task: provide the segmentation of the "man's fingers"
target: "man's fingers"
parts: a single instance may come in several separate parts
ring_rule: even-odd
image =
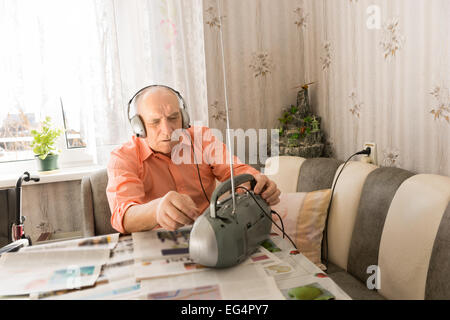
[[[189,217],[194,220],[199,216],[199,211],[194,202],[189,196],[180,194],[179,195],[170,200],[174,207]]]
[[[267,186],[267,189],[261,194],[262,198],[267,200],[268,198],[272,197],[275,192],[277,191],[276,184],[274,182],[270,181],[269,182]]]
[[[160,217],[161,221],[159,222],[163,228],[170,231],[174,231],[182,227],[183,225],[178,223],[174,220],[167,214],[165,214]]]
[[[255,194],[260,194],[264,187],[267,183],[268,182],[268,178],[262,175],[256,175],[255,178],[257,182],[253,191],[254,191]]]
[[[179,210],[171,203],[167,206],[166,211],[167,215],[173,220],[180,224],[184,225],[188,225],[193,223],[194,221],[194,219],[188,218],[190,217],[186,215],[181,211]]]
[[[268,204],[270,205],[274,205],[278,203],[279,203],[279,197],[281,193],[280,190],[277,189],[273,195],[266,199],[265,199]]]
[[[271,206],[274,206],[280,203],[280,199],[278,198],[273,202],[268,204]]]

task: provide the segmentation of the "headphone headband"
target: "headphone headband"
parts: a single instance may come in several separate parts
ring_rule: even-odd
[[[137,113],[137,109],[135,105],[135,101],[136,97],[144,91],[150,88],[155,87],[159,87],[168,89],[174,93],[177,97],[179,101],[179,105],[182,118],[182,128],[186,129],[190,127],[189,122],[190,122],[185,101],[184,99],[178,91],[168,86],[164,85],[154,84],[156,85],[150,85],[143,88],[136,92],[132,97],[128,103],[127,113],[128,119],[132,127],[133,131],[137,137],[146,138],[146,133],[145,126],[141,118]],[[135,111],[135,115],[130,118],[130,108],[133,103]]]

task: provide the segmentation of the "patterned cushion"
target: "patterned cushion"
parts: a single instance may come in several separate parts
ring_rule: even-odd
[[[327,210],[331,194],[331,188],[307,193],[282,193],[280,196],[280,204],[271,207],[275,211],[280,215],[285,229],[285,233],[294,241],[299,251],[320,268],[326,271],[326,267],[321,263],[321,247],[323,235],[323,231],[325,226]],[[273,225],[272,231],[280,234],[280,230]],[[277,216],[273,216],[275,221],[278,221],[278,225],[282,227]]]

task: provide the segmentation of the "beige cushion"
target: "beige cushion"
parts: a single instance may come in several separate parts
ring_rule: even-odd
[[[324,228],[326,220],[326,215],[331,193],[331,189],[326,189],[307,193],[282,193],[280,196],[280,203],[272,207],[282,218],[285,233],[294,241],[298,250],[311,261],[324,271],[327,268],[322,264],[321,257],[321,248]],[[283,234],[276,226],[272,226],[272,231],[279,234]],[[274,214],[273,218],[277,223],[281,227],[278,217]]]
[[[450,177],[426,174],[419,174],[404,181],[397,191],[393,199],[386,218],[381,240],[378,261],[380,269],[381,287],[379,292],[388,299],[424,299],[427,272],[434,242],[442,217],[450,200]]]
[[[303,163],[306,159],[305,158],[288,156],[281,156],[279,157],[271,157],[267,159],[265,164],[264,173],[266,175],[277,184],[278,189],[282,192],[287,193],[293,193],[297,191],[297,187],[298,179],[300,168]]]
[[[377,168],[377,166],[361,162],[350,161],[342,172],[337,183],[334,193],[331,207],[328,225],[328,240],[329,260],[341,268],[347,271],[347,264],[351,239],[363,186],[368,174]],[[336,172],[333,185],[336,183],[336,178],[343,165],[341,165]]]

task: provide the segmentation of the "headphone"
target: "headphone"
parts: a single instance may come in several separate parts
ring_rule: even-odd
[[[143,88],[136,92],[130,100],[128,104],[127,114],[129,122],[136,137],[141,138],[146,138],[147,136],[145,126],[139,114],[136,113],[137,109],[135,104],[136,97],[140,94],[147,89],[154,87],[159,87],[168,89],[176,95],[178,99],[181,113],[182,121],[182,128],[187,130],[190,126],[190,120],[185,101],[179,92],[168,86],[164,85],[160,85],[156,84],[157,85],[150,85]],[[130,118],[130,109],[132,105],[134,110],[134,115]]]

